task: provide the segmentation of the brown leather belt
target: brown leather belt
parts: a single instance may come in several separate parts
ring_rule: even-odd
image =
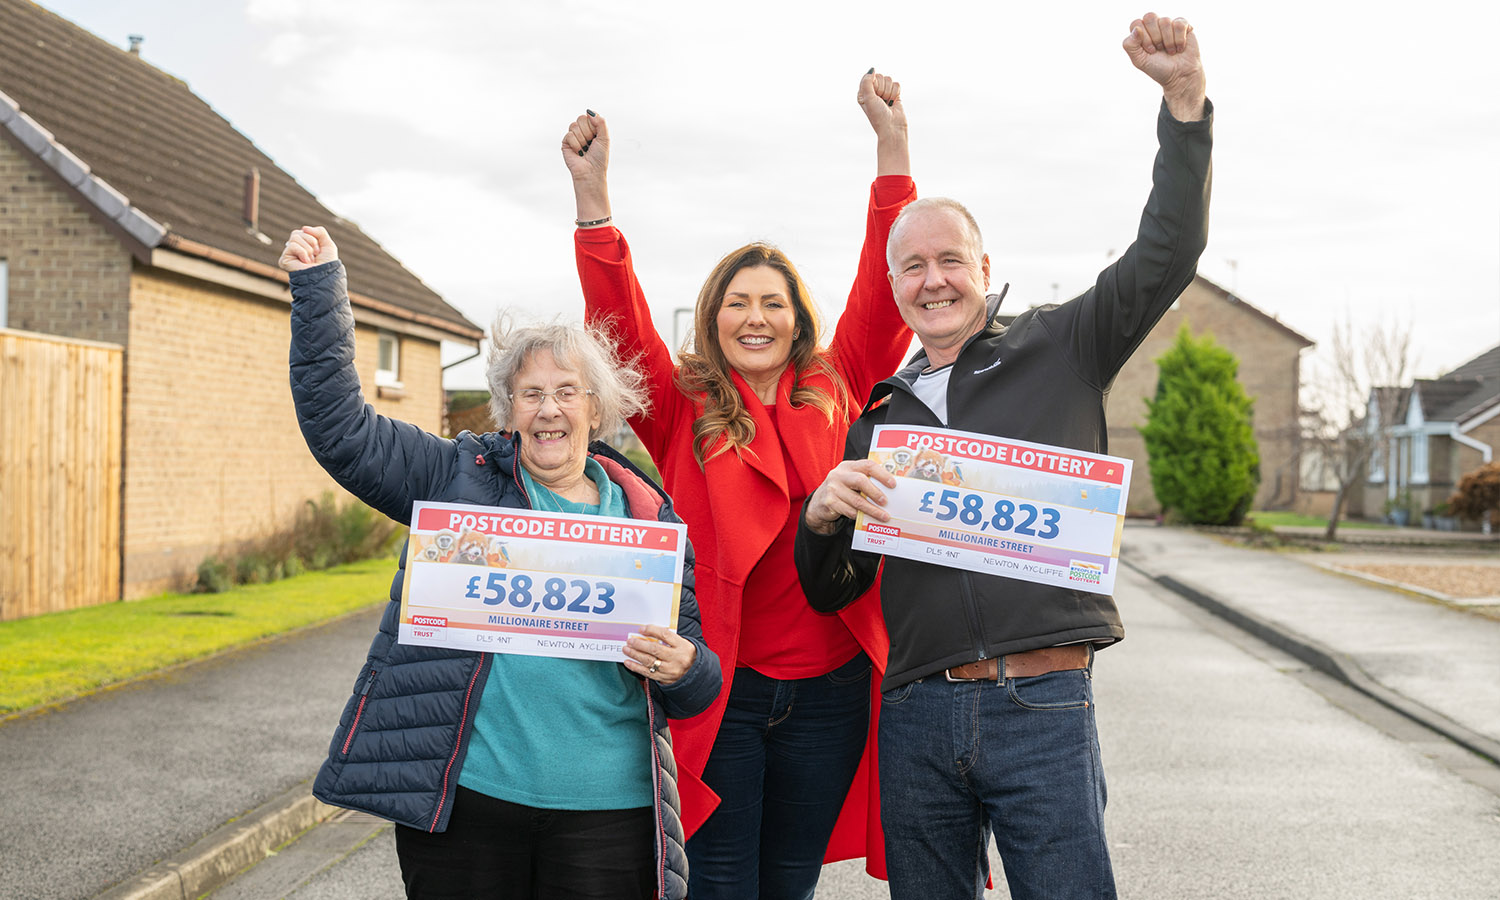
[[[1031,677],[1057,671],[1084,669],[1088,667],[1090,658],[1089,647],[1085,643],[1064,646],[1044,648],[985,659],[947,669],[943,674],[949,682],[999,681],[1000,660],[1004,660],[1005,678]]]

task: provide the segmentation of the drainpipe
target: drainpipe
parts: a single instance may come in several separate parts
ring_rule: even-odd
[[[463,358],[440,367],[440,383],[439,388],[443,398],[442,409],[442,421],[445,434],[449,426],[448,419],[449,411],[446,390],[441,383],[441,374],[454,367],[470,361],[481,355],[482,349],[475,349],[473,353]]]
[[[441,371],[445,372],[450,369],[462,364],[468,362],[481,355],[482,350],[476,349],[472,354],[450,363],[441,366]],[[1485,459],[1488,460],[1488,454]]]

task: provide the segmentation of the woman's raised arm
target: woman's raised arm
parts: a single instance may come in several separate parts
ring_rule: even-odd
[[[602,117],[590,110],[570,125],[562,140],[562,155],[573,181],[576,210],[576,224],[581,228],[603,227],[609,224],[611,215],[607,184],[609,145],[608,128]]]
[[[900,83],[885,75],[878,73],[872,68],[861,80],[858,88],[857,101],[877,135],[877,177],[891,175],[909,176],[911,171],[909,154],[907,121],[900,94]]]
[[[876,135],[877,176],[871,188],[865,235],[858,272],[830,347],[832,361],[849,388],[857,405],[863,403],[873,385],[896,370],[910,343],[911,334],[897,310],[888,277],[886,245],[892,223],[906,205],[917,198],[911,178],[906,112],[902,101],[900,83],[872,69],[861,78],[856,99]]]
[[[622,357],[636,360],[645,376],[651,403],[650,413],[629,422],[654,458],[664,450],[685,399],[674,383],[675,369],[670,352],[656,330],[644,294],[634,272],[628,245],[612,222],[607,183],[610,143],[608,126],[603,116],[590,110],[570,124],[561,142],[562,157],[572,179],[576,209],[575,253],[588,324],[607,328],[620,346]]]
[[[314,457],[341,486],[365,503],[399,522],[410,522],[412,502],[429,497],[434,485],[447,483],[455,460],[454,444],[407,423],[377,414],[365,401],[355,365],[355,321],[347,293],[345,273],[334,242],[323,227],[305,227],[291,233],[278,264],[288,272],[292,297],[290,367],[291,390],[300,428]]]

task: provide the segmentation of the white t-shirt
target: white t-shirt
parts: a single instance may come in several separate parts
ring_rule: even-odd
[[[947,394],[952,364],[933,370],[928,370],[919,374],[912,386],[915,395],[920,399],[935,413],[942,424],[946,427],[948,423],[947,402]]]

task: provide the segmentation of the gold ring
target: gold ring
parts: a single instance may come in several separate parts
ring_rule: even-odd
[[[648,674],[656,674],[660,667],[662,661],[658,658],[654,658],[653,663],[648,668]]]

